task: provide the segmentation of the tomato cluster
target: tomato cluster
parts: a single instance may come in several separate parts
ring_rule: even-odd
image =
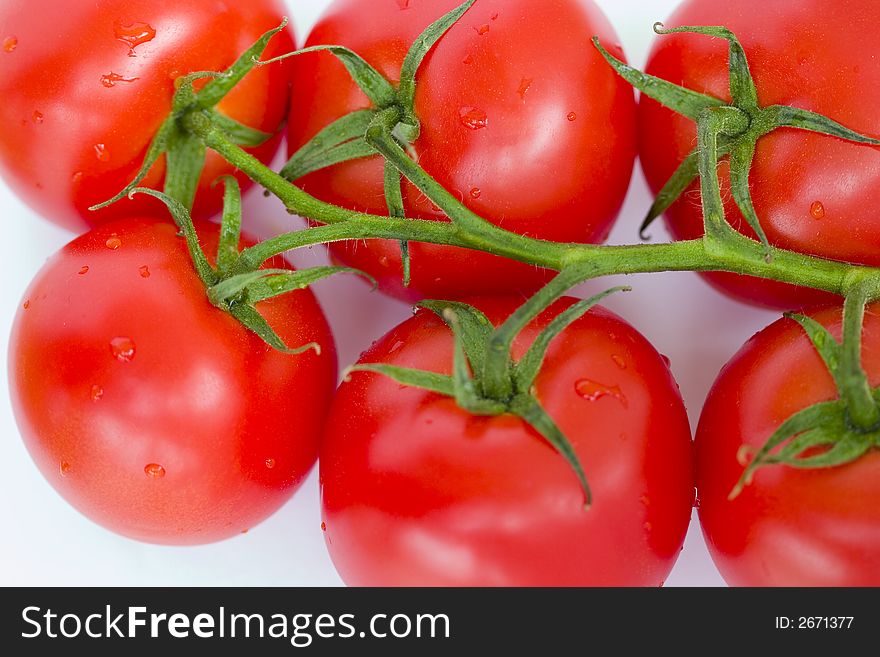
[[[293,494],[319,458],[323,522],[327,546],[341,577],[351,585],[663,585],[681,550],[697,494],[705,537],[722,575],[734,585],[877,585],[880,568],[878,458],[875,450],[851,464],[823,470],[763,469],[736,499],[728,498],[742,476],[744,448],[759,448],[792,413],[838,396],[833,380],[803,330],[784,319],[753,338],[723,371],[705,403],[694,446],[682,397],[663,356],[629,323],[599,306],[570,322],[553,340],[530,391],[569,442],[591,485],[589,509],[569,465],[532,424],[510,413],[470,413],[457,397],[399,383],[375,371],[347,372],[338,388],[334,336],[316,299],[306,288],[249,302],[245,285],[219,300],[193,265],[193,245],[162,203],[146,193],[91,212],[134,179],[189,73],[226,70],[260,36],[283,23],[284,6],[276,0],[203,2],[10,0],[0,8],[0,165],[0,174],[19,196],[53,223],[87,231],[50,258],[24,295],[10,338],[9,376],[13,407],[25,445],[46,479],[80,512],[119,534],[154,543],[197,544],[233,537],[269,516]],[[592,0],[477,0],[431,49],[418,71],[413,108],[420,124],[405,146],[409,156],[469,208],[495,226],[541,240],[583,244],[604,242],[621,208],[638,152],[649,184],[659,191],[696,144],[694,124],[645,96],[637,107],[632,89],[588,42],[596,35],[616,58],[624,57],[613,29]],[[873,0],[845,0],[846,8],[826,16],[819,0],[776,2],[685,0],[666,26],[725,25],[741,36],[763,104],[792,105],[822,113],[868,135],[880,133],[871,99],[877,67],[861,67],[831,45],[843,39],[870,47],[880,8]],[[754,205],[773,246],[848,262],[879,265],[880,226],[865,210],[880,201],[880,151],[800,131],[780,130],[761,140],[752,172]],[[466,248],[377,239],[333,243],[331,257],[374,278],[381,291],[404,300],[465,299],[499,328],[554,272]],[[267,138],[247,148],[262,164],[272,161],[284,137],[292,157],[332,123],[372,105],[343,62],[326,51],[317,50],[254,68],[215,106],[217,114]],[[333,0],[304,45],[342,44],[395,85],[411,48],[426,26],[457,7],[459,0]],[[451,376],[460,356],[453,323],[424,307],[362,353],[358,366],[381,364]],[[310,172],[292,183],[319,200],[359,212],[388,215],[388,173],[381,155],[369,154]],[[646,72],[728,101],[725,45],[691,33],[659,38]],[[208,152],[190,212],[207,267],[222,273],[223,227],[206,221],[221,210],[223,173],[251,182],[217,153]],[[830,302],[813,316],[839,331],[839,301],[827,293],[731,274],[709,274],[711,282],[737,299],[786,308]],[[576,301],[559,298],[518,332],[509,356],[517,362]],[[675,239],[698,239],[704,223],[693,187],[665,215]],[[407,218],[447,221],[445,214],[414,185],[404,181],[400,194]],[[880,370],[877,322],[868,313],[863,362],[873,383]],[[39,37],[47,14],[62,9],[71,49]],[[286,26],[269,42],[263,60],[295,50],[293,31]],[[147,171],[142,187],[171,189],[164,156]],[[279,257],[263,265],[264,274],[281,280],[292,268]],[[729,223],[754,238],[732,201],[726,207]],[[277,349],[268,335],[299,351]]]

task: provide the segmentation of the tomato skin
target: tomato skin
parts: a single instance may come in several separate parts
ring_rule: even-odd
[[[841,0],[831,12],[824,0],[739,0],[735,2],[685,0],[664,25],[725,25],[734,31],[743,43],[757,86],[760,103],[790,105],[821,113],[871,137],[880,134],[880,121],[874,108],[880,100],[880,71],[870,63],[880,52],[872,26],[880,19],[880,5],[870,0]],[[798,130],[782,129],[760,139],[750,179],[756,211],[772,245],[827,258],[880,266],[880,219],[864,209],[880,205],[880,150]],[[720,98],[729,99],[727,72],[727,42],[696,35],[678,34],[658,37],[647,64],[648,73]],[[696,145],[696,124],[643,97],[639,107],[640,157],[650,186],[657,192]],[[707,279],[733,297],[768,307],[789,308],[840,301],[823,293],[731,274],[708,274]],[[676,239],[694,239],[704,233],[697,182],[666,213],[667,224]],[[743,233],[753,236],[731,198],[727,162],[719,168],[727,219]]]
[[[551,346],[544,368],[536,381],[537,396],[573,444],[585,468],[594,493],[593,506],[585,511],[583,494],[569,465],[536,433],[512,415],[486,419],[467,415],[450,399],[370,373],[355,372],[336,394],[322,445],[320,459],[325,536],[333,562],[348,585],[536,586],[541,585],[661,585],[677,557],[689,522],[694,496],[690,432],[681,396],[660,354],[633,328],[605,309],[596,309],[567,329]],[[450,330],[431,312],[422,310],[374,344],[360,362],[380,362],[450,373],[453,347]],[[511,296],[473,301],[495,324],[504,319],[522,302]],[[519,358],[543,326],[573,301],[567,299],[551,307],[516,340],[515,353]],[[620,391],[590,400],[577,393],[576,386],[589,378]]]
[[[0,53],[0,175],[25,202],[48,219],[77,232],[110,220],[136,214],[167,217],[167,210],[158,200],[142,195],[95,213],[87,208],[112,197],[133,179],[144,159],[148,145],[170,111],[175,77],[196,71],[223,70],[266,31],[280,24],[285,8],[278,0],[179,2],[167,0],[5,0],[0,7],[0,30],[17,40],[13,51]],[[249,74],[217,108],[223,113],[253,128],[275,134],[285,118],[289,96],[289,71],[286,64],[262,67]],[[220,175],[234,172],[218,155],[209,152],[194,208],[195,217],[213,216],[222,206],[222,188],[211,189],[211,183]],[[289,28],[271,40],[266,58],[295,48]],[[280,134],[250,152],[266,163],[272,159],[280,143]],[[165,165],[163,157],[153,168],[143,185],[162,189]],[[64,15],[53,25],[51,38],[47,38],[46,15]],[[250,180],[238,173],[239,182],[247,186]],[[147,41],[151,29],[156,35]]]
[[[26,447],[47,480],[71,504],[88,517],[115,532],[147,542],[170,544],[206,543],[236,535],[266,518],[291,496],[315,462],[320,432],[335,384],[336,363],[333,339],[316,299],[306,290],[258,304],[259,310],[291,346],[317,341],[323,351],[291,356],[274,351],[227,314],[210,305],[175,225],[150,218],[131,218],[100,226],[69,244],[49,260],[29,288],[14,323],[9,350],[9,369],[13,408]],[[198,226],[209,253],[216,248],[218,229],[212,223]]]
[[[421,137],[413,144],[421,166],[479,215],[513,232],[557,241],[598,242],[605,240],[619,211],[629,183],[635,155],[635,107],[631,90],[588,43],[594,33],[622,57],[614,30],[591,0],[480,0],[444,36],[425,61],[417,77],[416,112],[422,123]],[[534,290],[549,278],[548,272],[492,256],[449,247],[412,244],[412,285],[404,289],[399,244],[372,240],[366,243],[332,245],[331,251],[339,260],[373,274],[387,293],[409,300]],[[426,26],[460,3],[456,0],[413,1],[403,12],[395,1],[335,0],[313,30],[306,44],[340,43],[354,49],[391,81],[398,81],[402,62],[410,45]],[[292,76],[296,97],[288,124],[288,150],[292,154],[329,123],[352,111],[371,106],[335,58],[323,53],[297,57]],[[376,157],[338,165],[305,177],[296,183],[321,199],[355,209],[386,215],[382,159]],[[406,216],[434,220],[446,218],[414,185],[404,184]]]
[[[725,367],[708,396],[696,434],[697,478],[701,525],[711,554],[725,581],[736,586],[880,586],[880,454],[875,450],[851,464],[823,470],[800,470],[783,466],[768,466],[758,470],[753,480],[734,501],[727,499],[744,470],[736,457],[744,444],[758,450],[785,419],[810,405],[838,398],[832,378],[802,328],[791,320],[782,319],[755,335]],[[866,314],[863,362],[873,387],[880,384],[880,322],[877,305]],[[840,337],[841,315],[839,307],[808,313]]]

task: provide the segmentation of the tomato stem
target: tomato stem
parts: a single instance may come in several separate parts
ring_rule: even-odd
[[[850,422],[859,430],[868,431],[876,430],[880,424],[880,410],[875,399],[866,374],[861,364],[861,340],[866,304],[871,293],[871,286],[861,281],[851,288],[845,299],[843,318],[843,334],[841,360],[837,377],[840,394],[846,405]]]

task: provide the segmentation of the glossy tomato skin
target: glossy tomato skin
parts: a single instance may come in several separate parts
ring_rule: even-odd
[[[316,341],[323,350],[288,356],[270,349],[235,320],[209,303],[173,224],[150,218],[132,218],[103,225],[75,240],[50,259],[32,283],[14,323],[9,350],[10,386],[14,411],[25,445],[46,479],[71,504],[88,517],[111,530],[142,541],[169,544],[207,543],[239,534],[269,516],[291,496],[315,462],[320,431],[335,384],[336,362],[332,336],[317,302],[308,290],[260,303],[258,308],[290,346]],[[210,223],[199,226],[207,249],[216,249],[218,228]]]
[[[880,5],[872,0],[844,0],[835,3],[833,12],[824,0],[739,0],[732,2],[685,0],[665,24],[669,27],[684,25],[725,25],[736,33],[744,45],[757,86],[760,103],[790,105],[822,113],[865,135],[880,136],[880,118],[874,109],[880,100],[880,71],[870,63],[880,52],[872,26],[880,19]],[[865,209],[880,205],[880,150],[807,132],[781,129],[760,140],[750,179],[756,211],[772,245],[829,258],[873,265],[880,265],[880,218]],[[726,42],[702,36],[678,34],[658,37],[647,66],[648,73],[720,98],[729,99]],[[657,192],[696,145],[696,124],[643,97],[639,107],[640,156],[649,184]],[[708,274],[708,280],[735,298],[761,305],[788,309],[835,299],[823,293],[731,274]],[[666,214],[667,224],[677,240],[702,236],[703,228],[698,186],[696,182]],[[742,232],[753,236],[732,200],[729,190],[728,166],[725,162],[720,169],[727,219]]]
[[[801,327],[791,320],[781,319],[753,337],[725,367],[708,396],[696,434],[697,476],[700,521],[711,555],[728,584],[739,586],[880,586],[880,454],[876,450],[848,465],[823,470],[800,470],[783,466],[769,466],[757,470],[752,484],[733,500],[727,500],[744,469],[737,456],[743,449],[759,449],[784,421],[807,406],[838,398],[833,380]],[[873,387],[880,384],[880,321],[876,306],[866,314],[863,361]],[[841,311],[837,308],[810,313],[840,339]]]
[[[266,31],[280,25],[285,6],[277,0],[182,2],[167,0],[7,0],[0,4],[0,27],[5,46],[0,57],[0,175],[27,204],[52,221],[77,232],[112,219],[139,214],[166,218],[168,210],[157,200],[143,195],[93,214],[86,208],[112,197],[135,177],[148,146],[171,107],[175,78],[196,71],[222,71]],[[285,118],[289,97],[289,70],[285,64],[262,67],[252,72],[218,106],[219,111],[251,127],[275,134]],[[234,171],[218,155],[209,152],[194,208],[195,216],[206,217],[220,211],[223,189],[209,187],[218,176]],[[267,57],[294,49],[292,33],[289,29],[274,37],[267,51]],[[267,163],[280,145],[280,134],[250,152]],[[161,190],[164,178],[164,157],[153,169],[143,184]],[[64,16],[54,22],[49,36],[46,16]],[[247,177],[237,174],[241,184],[248,185]]]
[[[551,346],[544,369],[536,381],[537,396],[573,444],[587,472],[594,495],[593,507],[585,511],[583,494],[569,465],[536,433],[514,417],[481,418],[468,415],[449,399],[371,373],[355,372],[337,392],[319,457],[325,536],[334,564],[348,585],[536,586],[541,585],[661,585],[681,550],[694,499],[690,429],[679,391],[660,354],[628,324],[605,309],[596,309],[567,329]],[[374,344],[361,360],[449,373],[453,350],[451,332],[433,313],[422,310]],[[513,297],[479,299],[475,302],[495,324],[505,319],[521,302]],[[515,350],[518,357],[547,323],[572,301],[564,299],[542,315],[517,340]]]
[[[480,0],[449,30],[423,64],[417,77],[416,112],[422,123],[421,137],[413,144],[420,164],[468,207],[494,223],[514,232],[557,241],[600,242],[607,237],[627,190],[635,154],[635,109],[632,92],[588,43],[594,34],[622,57],[615,33],[592,0]],[[400,249],[395,242],[372,241],[331,246],[337,259],[369,272],[379,280],[382,289],[402,299],[446,298],[534,289],[549,278],[548,272],[493,256],[447,247],[412,244],[412,285],[403,288]],[[391,81],[397,81],[408,47],[425,27],[459,4],[458,0],[432,0],[409,3],[406,8],[391,0],[335,0],[310,34],[306,45],[338,43],[354,49]],[[296,98],[288,125],[288,150],[293,153],[332,121],[352,111],[369,107],[369,102],[334,57],[321,52],[296,58],[292,75]],[[360,210],[387,215],[383,192],[383,163],[376,157],[343,164],[305,177],[296,183],[321,199]],[[443,220],[444,214],[413,186],[406,183],[404,193],[407,216]]]

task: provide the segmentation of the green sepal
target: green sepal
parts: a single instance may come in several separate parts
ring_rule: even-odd
[[[461,337],[464,351],[472,369],[476,372],[485,358],[487,344],[495,328],[483,312],[473,306],[462,302],[439,300],[423,300],[416,306],[432,311],[446,323],[451,329],[455,325]],[[453,325],[450,319],[453,315],[457,319]]]
[[[314,342],[295,348],[289,348],[259,312],[251,306],[246,304],[233,304],[227,311],[235,318],[259,337],[269,346],[283,353],[291,355],[298,355],[313,350],[319,355],[321,354],[321,346]]]
[[[328,125],[293,155],[279,172],[281,176],[290,181],[296,180],[309,173],[342,161],[328,156],[328,151],[337,149],[350,142],[359,140],[365,149],[364,156],[375,154],[375,149],[363,142],[363,137],[376,115],[376,110],[359,110],[346,115]]]
[[[756,141],[744,140],[733,145],[730,155],[730,172],[731,194],[740,212],[765,248],[765,259],[769,260],[771,256],[769,241],[765,231],[761,225],[752,201],[749,180],[752,165],[756,150]]]
[[[210,288],[218,282],[218,275],[209,262],[201,246],[188,209],[176,199],[161,192],[148,188],[135,188],[130,192],[129,197],[140,192],[160,200],[165,204],[172,216],[176,225],[180,230],[184,237],[197,274],[205,285]]]
[[[827,329],[813,318],[795,313],[786,313],[786,317],[798,323],[807,334],[814,347],[821,357],[832,377],[838,382],[837,375],[839,370],[843,352],[842,346]]]
[[[768,107],[763,110],[767,117],[766,122],[776,127],[787,127],[799,129],[834,137],[856,143],[868,145],[880,145],[880,140],[860,134],[825,116],[806,110],[794,107],[777,105]]]
[[[452,377],[432,372],[409,368],[403,368],[385,364],[359,364],[349,368],[346,372],[371,372],[380,374],[389,378],[402,385],[424,389],[433,392],[449,397],[455,397]],[[343,378],[347,378],[347,373]]]
[[[359,270],[347,267],[323,266],[300,270],[278,269],[261,269],[251,272],[232,276],[221,281],[208,289],[208,298],[215,305],[233,302],[237,300],[252,305],[264,300],[272,298],[297,290],[304,289],[321,280],[340,273],[352,273],[374,281],[369,275]]]
[[[232,143],[247,148],[258,147],[271,139],[273,135],[250,127],[240,123],[216,111],[212,111],[210,115],[212,123],[225,133]]]
[[[559,428],[551,417],[535,398],[527,395],[518,395],[511,406],[510,412],[520,418],[536,431],[567,461],[577,477],[585,498],[585,508],[589,509],[592,503],[592,493],[581,462],[571,443]]]
[[[514,370],[515,388],[516,392],[525,394],[529,392],[543,364],[548,349],[552,341],[575,321],[591,310],[594,306],[612,294],[631,291],[631,287],[616,287],[574,304],[569,308],[557,315],[539,335],[526,353],[515,366]]]
[[[600,53],[618,74],[631,85],[645,95],[674,111],[696,121],[707,108],[723,106],[724,102],[717,98],[696,92],[651,75],[642,72],[615,57],[603,47],[597,37],[593,37],[592,43]]]
[[[327,52],[335,56],[344,66],[353,80],[375,106],[379,108],[384,108],[394,104],[397,98],[396,89],[377,70],[359,55],[347,47],[336,45],[316,45],[285,54],[272,59],[258,62],[259,65],[266,65],[292,57],[315,52]]]
[[[225,98],[253,68],[257,65],[259,58],[265,50],[270,40],[287,26],[288,21],[285,17],[279,26],[266,32],[247,50],[221,75],[207,84],[197,95],[198,106],[204,109],[212,108]]]
[[[295,161],[285,170],[283,175],[287,180],[294,181],[316,171],[324,169],[341,163],[373,156],[378,152],[373,147],[360,138],[340,144],[321,153],[317,153],[311,159]]]
[[[220,182],[224,183],[224,192],[223,213],[216,261],[218,273],[223,276],[235,265],[239,256],[239,246],[241,235],[242,214],[241,191],[238,182],[233,175],[225,175],[217,179],[213,184]]]
[[[176,128],[169,135],[166,152],[166,169],[164,187],[164,193],[180,202],[188,210],[192,209],[199,182],[206,161],[206,148],[203,142],[193,135]]]

